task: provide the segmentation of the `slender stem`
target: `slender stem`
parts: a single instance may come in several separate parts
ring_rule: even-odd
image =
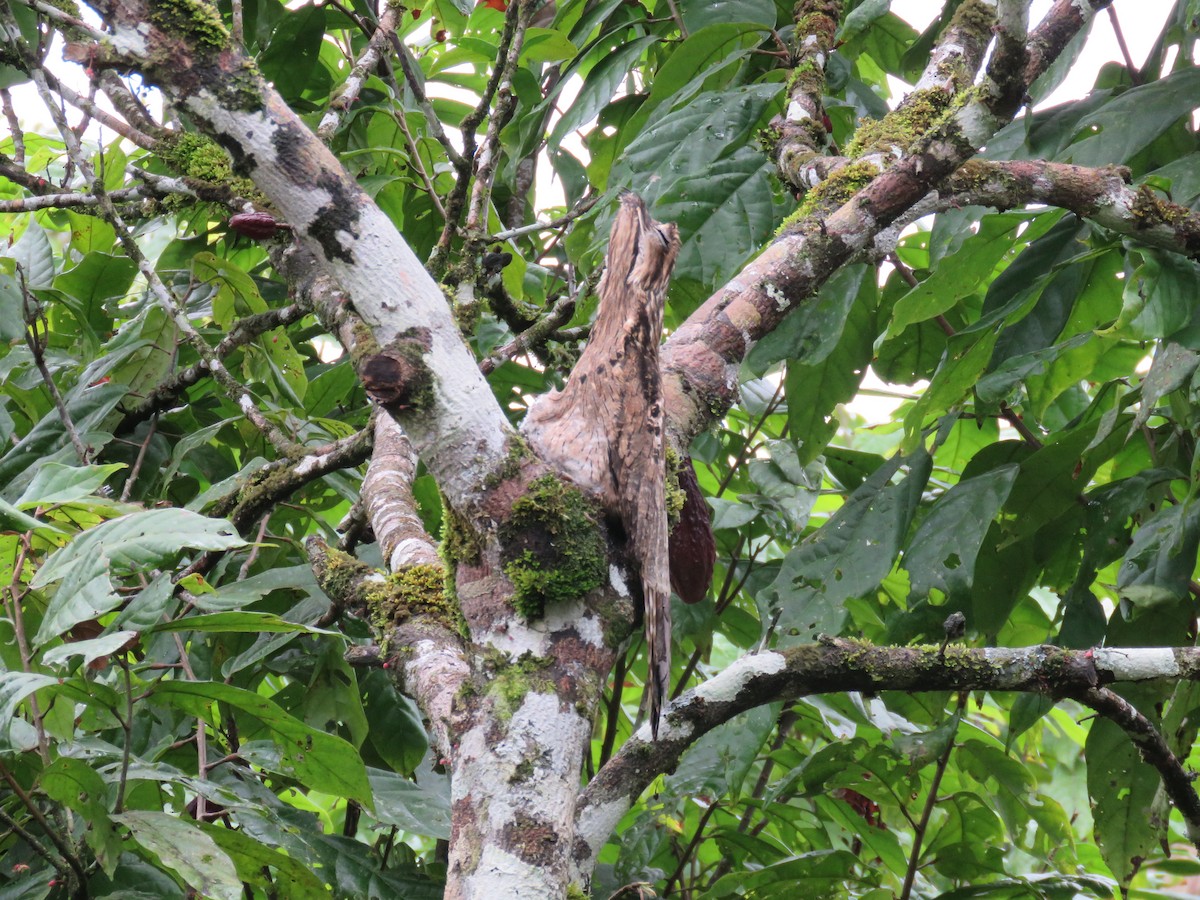
[[[606,708],[605,732],[601,748],[599,767],[603,766],[611,757],[615,743],[620,716],[625,676],[628,671],[628,652],[619,656],[613,669],[613,690]]]
[[[944,750],[938,760],[921,817],[915,828],[911,854],[899,900],[906,900],[910,897],[921,857],[923,841],[934,809],[937,804],[940,784],[948,765],[951,754],[955,746],[954,737],[969,695],[964,691],[959,694],[957,708],[955,714],[955,734],[950,737]]]
[[[128,773],[131,759],[132,733],[134,706],[131,677],[128,662],[121,657],[117,661],[122,671],[125,686],[126,704],[125,717],[118,717],[124,733],[121,768],[114,805],[114,813],[120,813],[123,809]]]
[[[262,517],[255,541],[247,558],[239,569],[238,580],[245,580],[248,576],[250,570],[258,555],[267,530],[270,519],[269,513]]]
[[[0,775],[54,845],[75,875],[81,884],[86,881],[86,873],[81,862],[68,842],[51,825],[33,799],[24,789],[0,759]]]
[[[1114,6],[1109,6],[1106,10],[1112,26],[1119,48],[1121,52],[1132,84],[1137,87],[1141,82],[1141,73],[1134,63]]]
[[[203,718],[197,718],[196,742],[197,752],[197,778],[201,781],[207,780],[209,768],[207,758],[207,724]],[[187,652],[181,637],[177,632],[172,635],[180,655],[180,662],[188,681],[197,681],[196,677],[188,659]],[[196,796],[196,807],[195,818],[198,823],[206,821],[207,812],[206,799],[199,791]]]
[[[60,877],[70,880],[70,869],[62,859],[55,855],[30,832],[0,807],[0,821],[4,822],[10,829],[25,841],[34,852],[45,859],[59,873]]]
[[[0,106],[2,106],[4,116],[8,123],[13,144],[13,162],[19,166],[23,166],[25,158],[25,146],[22,129],[14,108],[9,90],[3,87],[0,91]]]
[[[574,208],[562,216],[547,223],[536,222],[531,224],[508,229],[494,234],[490,236],[490,241],[504,241],[534,233],[558,229],[568,224],[591,210],[599,200],[599,195],[593,194],[582,198]]]
[[[127,479],[121,494],[121,501],[125,503],[129,500],[133,487],[138,477],[146,455],[147,450],[155,434],[157,425],[157,415],[151,418],[146,437],[141,444],[134,464]]]
[[[30,533],[25,533],[20,540],[16,559],[13,565],[13,574],[8,589],[6,603],[8,615],[13,628],[22,663],[22,670],[27,673],[32,672],[32,654],[23,620],[22,599],[23,579],[23,570],[30,551]],[[49,745],[39,704],[35,693],[29,696],[30,713],[37,736],[39,753],[44,765],[50,765]]]
[[[664,896],[670,896],[674,885],[677,881],[682,885],[683,873],[691,859],[703,836],[707,823],[720,804],[714,801],[705,810],[690,841],[682,854],[676,869],[668,879],[664,888]]]
[[[232,20],[231,35],[233,42],[240,47],[244,46],[244,21],[243,4],[242,0],[232,0],[231,5],[231,16]]]
[[[404,110],[395,110],[393,115],[404,136],[414,167],[424,183],[429,197],[440,217],[445,221],[447,213],[431,177],[425,167],[420,155],[419,148],[407,124],[407,118]]]
[[[43,346],[37,332],[37,324],[39,320],[44,321],[37,303],[27,289],[23,272],[17,271],[25,301],[26,309],[34,313],[25,332],[26,341],[42,379],[50,394],[63,427],[81,463],[85,465],[89,464],[91,455],[88,448],[82,440],[71,418],[65,402],[46,364],[43,352]]]

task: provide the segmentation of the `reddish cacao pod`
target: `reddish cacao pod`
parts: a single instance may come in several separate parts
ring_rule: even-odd
[[[678,472],[679,485],[685,495],[685,501],[678,522],[670,534],[669,547],[670,579],[672,590],[686,603],[697,603],[705,597],[711,582],[716,555],[715,541],[709,515],[709,510],[701,491],[690,459],[683,456]]]
[[[258,240],[272,237],[282,230],[287,230],[291,227],[280,222],[273,216],[268,213],[255,211],[256,212],[240,213],[231,216],[228,222],[229,228],[239,235]]]

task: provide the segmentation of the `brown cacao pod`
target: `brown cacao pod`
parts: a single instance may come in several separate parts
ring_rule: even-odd
[[[716,555],[715,541],[707,505],[699,486],[690,458],[682,457],[678,472],[679,485],[686,497],[677,523],[670,534],[669,547],[670,579],[672,590],[686,603],[697,603],[705,597],[711,582]]]
[[[232,215],[228,221],[229,228],[238,234],[251,239],[258,240],[272,237],[282,230],[287,230],[290,226],[280,222],[271,214],[264,212],[255,211]]]

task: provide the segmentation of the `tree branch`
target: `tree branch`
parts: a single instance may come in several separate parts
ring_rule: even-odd
[[[684,751],[706,732],[757,706],[822,693],[901,691],[967,691],[978,690],[1032,692],[1087,701],[1099,687],[1117,681],[1200,680],[1200,648],[1124,648],[1069,650],[1047,645],[1024,648],[945,648],[944,659],[938,646],[881,647],[831,637],[824,642],[746,656],[668,706],[657,742],[651,742],[648,726],[641,729],[625,743],[582,792],[577,809],[578,842],[574,862],[580,872],[590,872],[599,851],[633,801],[659,775],[673,771]],[[1190,800],[1180,805],[1181,812],[1190,817],[1194,806]],[[1200,826],[1200,808],[1195,822]]]
[[[401,416],[408,435],[451,502],[468,507],[480,496],[486,476],[504,461],[512,428],[462,340],[443,293],[422,266],[386,215],[375,205],[319,139],[300,120],[227,35],[216,14],[206,2],[197,5],[213,14],[208,38],[196,40],[155,26],[158,0],[95,0],[95,5],[112,30],[109,55],[95,64],[133,66],[158,83],[190,120],[236,155],[235,166],[250,176],[345,292],[381,347],[403,333],[419,334],[429,345],[420,362],[429,371],[432,388],[419,409],[413,408]],[[149,43],[160,49],[151,56],[138,51]]]
[[[1070,2],[1057,20],[1052,12],[1034,34],[1031,43],[1053,30],[1054,40],[1044,40],[1037,60],[1025,65],[1023,79],[1014,79],[1004,67],[1014,65],[1012,53],[993,57],[982,90],[962,93],[961,105],[951,106],[909,149],[909,155],[866,183],[837,208],[833,202],[817,204],[786,225],[774,243],[693,313],[665,344],[661,356],[669,424],[677,440],[684,445],[731,406],[736,399],[738,367],[753,344],[776,327],[787,313],[813,295],[830,275],[873,243],[875,237],[969,159],[997,128],[1016,114],[1030,79],[1040,74],[1084,22]],[[1106,0],[1092,0],[1099,7]]]

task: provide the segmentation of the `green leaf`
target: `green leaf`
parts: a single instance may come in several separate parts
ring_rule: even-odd
[[[368,734],[370,742],[382,760],[399,772],[413,772],[427,753],[429,743],[422,713],[410,698],[396,690],[389,674],[379,670],[373,670],[359,675],[362,707],[369,727]]]
[[[447,781],[433,787],[411,781],[396,773],[370,768],[368,774],[375,803],[374,817],[383,824],[396,826],[404,831],[447,841],[450,836],[451,818],[450,799]]]
[[[56,268],[54,256],[46,230],[32,222],[16,243],[4,249],[0,255],[13,259],[16,263],[19,275],[18,283],[23,285],[26,290],[37,290],[51,287],[55,276]],[[22,312],[21,319],[25,318]]]
[[[1092,720],[1084,750],[1087,767],[1087,786],[1092,808],[1096,838],[1105,862],[1122,885],[1127,885],[1144,860],[1154,851],[1161,829],[1150,818],[1159,779],[1156,770],[1143,760],[1129,737],[1118,725],[1102,716]]]
[[[837,431],[839,424],[836,407],[853,399],[861,384],[873,355],[873,342],[876,332],[876,295],[872,278],[865,278],[861,283],[856,297],[839,324],[830,326],[826,333],[836,336],[836,343],[822,359],[819,350],[815,355],[817,361],[809,362],[806,358],[788,363],[785,381],[789,425],[794,435],[802,441],[801,460],[806,463],[816,459],[824,450]]]
[[[1019,465],[1007,465],[981,475],[958,482],[940,497],[909,542],[904,552],[904,567],[910,573],[911,593],[915,596],[927,596],[932,589],[940,590],[954,606],[968,599],[973,585],[976,557],[993,520],[1007,499],[1019,472]]]
[[[763,619],[769,621],[773,612],[778,612],[777,628],[780,647],[809,642],[819,633],[838,634],[845,620],[844,601],[870,593],[888,575],[901,548],[931,470],[931,459],[923,450],[907,461],[910,470],[904,479],[892,485],[891,481],[905,461],[898,456],[872,474],[846,501],[825,524],[786,555],[776,581],[758,597]]]
[[[962,332],[950,338],[943,358],[928,386],[904,417],[905,439],[903,447],[908,452],[917,445],[922,430],[931,419],[940,417],[966,400],[989,361],[998,335],[996,329],[982,333]]]
[[[1102,334],[1113,332],[1143,340],[1168,336],[1188,326],[1194,315],[1194,289],[1200,270],[1197,264],[1171,254],[1158,254],[1147,252],[1142,255],[1142,264],[1126,281],[1121,312],[1116,323]]]
[[[318,4],[307,4],[285,14],[276,26],[266,47],[258,58],[258,65],[264,77],[271,81],[288,101],[297,101],[308,87],[314,73],[318,68],[318,56],[325,35],[326,21],[326,7]]]
[[[47,666],[57,665],[75,656],[82,656],[84,666],[90,665],[94,660],[109,656],[122,648],[132,639],[137,638],[137,633],[132,631],[117,631],[97,638],[67,643],[48,650],[43,654],[42,661]]]
[[[222,683],[169,681],[158,683],[154,690],[155,696],[196,716],[209,718],[211,705],[218,702],[225,703],[255,717],[270,731],[282,761],[299,780],[310,788],[350,799],[355,799],[370,807],[372,800],[366,771],[354,747],[340,737],[310,727],[286,712],[271,700],[256,693]]]
[[[990,283],[996,266],[1012,248],[1017,230],[1031,219],[1028,214],[1008,213],[986,216],[981,222],[978,232],[967,239],[959,250],[942,260],[932,274],[896,302],[885,337],[895,337],[911,324],[927,320],[945,312]]]
[[[329,896],[326,885],[305,860],[294,858],[271,848],[244,832],[212,824],[200,824],[199,829],[228,856],[235,868],[240,881],[258,888],[268,895],[277,893],[292,900],[326,900]]]
[[[526,30],[525,40],[521,50],[520,63],[525,64],[532,62],[545,63],[567,60],[574,56],[578,51],[575,45],[561,32],[550,29],[531,27]]]
[[[771,706],[760,706],[738,716],[708,732],[697,740],[685,751],[675,772],[666,778],[666,791],[671,796],[690,797],[698,795],[728,795],[737,796],[758,755],[761,746],[772,733],[779,711]]]
[[[19,531],[37,531],[41,530],[60,531],[52,524],[43,522],[36,518],[23,512],[15,506],[0,497],[0,530]]]
[[[43,773],[39,782],[39,789],[51,799],[81,815],[88,824],[84,838],[106,874],[111,877],[115,871],[123,848],[121,838],[110,819],[107,801],[107,789],[101,776],[84,760],[68,757],[58,757]]]
[[[88,580],[77,579],[70,582],[70,589],[61,588],[56,592],[47,609],[41,625],[33,640],[34,646],[40,646],[66,632],[79,623],[96,619],[120,606],[121,598],[113,589],[107,574],[101,573]]]
[[[776,23],[776,6],[773,0],[686,0],[679,4],[684,25],[688,32],[693,35],[708,26],[730,23],[752,23],[772,29]],[[685,42],[676,54],[686,54],[690,52]]]
[[[158,509],[138,512],[107,521],[87,531],[70,544],[52,554],[30,584],[37,589],[69,577],[71,585],[81,583],[113,570],[134,571],[151,568],[184,548],[211,551],[226,550],[246,545],[229,522],[180,509]]]
[[[1083,139],[1063,149],[1056,158],[1060,161],[1086,166],[1123,164],[1152,142],[1176,121],[1193,113],[1195,96],[1200,93],[1200,69],[1189,66],[1164,77],[1126,91],[1109,100],[1079,122],[1078,133],[1086,135]]]
[[[721,877],[707,894],[711,897],[746,896],[750,897],[799,896],[822,897],[835,889],[840,890],[861,880],[853,875],[858,861],[854,854],[841,850],[819,850],[800,854],[750,872],[735,872]],[[781,894],[766,893],[772,886],[784,888]]]
[[[1200,502],[1190,498],[1182,502],[1163,506],[1138,528],[1121,564],[1116,585],[1120,594],[1140,607],[1187,597],[1200,543]]]
[[[693,278],[711,289],[734,275],[753,249],[767,238],[782,220],[782,211],[769,177],[771,166],[756,149],[742,148],[730,156],[714,161],[703,175],[681,176],[658,193],[653,209],[654,216],[676,223],[680,230],[681,246],[675,267],[680,276]]]
[[[21,339],[25,332],[25,303],[13,260],[0,257],[0,340],[11,342]]]
[[[744,364],[745,370],[759,378],[776,362],[789,359],[807,366],[815,366],[827,359],[838,345],[848,318],[860,305],[872,310],[878,303],[878,294],[874,270],[865,265],[850,265],[838,270],[820,289],[817,295],[791,311],[776,328],[753,346]]]
[[[1134,418],[1134,427],[1141,427],[1146,423],[1154,411],[1155,406],[1164,396],[1188,383],[1200,364],[1200,353],[1175,341],[1166,341],[1159,347],[1149,371],[1142,383],[1142,401]]]
[[[287,621],[272,613],[231,611],[187,616],[151,626],[145,630],[149,633],[191,631],[205,633],[295,633],[337,635],[341,633],[296,622]]]
[[[18,745],[14,732],[21,726],[25,725],[24,721],[16,718],[16,710],[26,698],[37,691],[59,685],[59,678],[32,672],[8,671],[0,671],[0,748],[8,749]]]
[[[242,885],[232,860],[197,824],[166,813],[150,811],[129,811],[112,817],[113,821],[129,828],[132,839],[158,861],[178,874],[183,881],[201,895],[219,900],[240,900],[243,896]]]
[[[126,468],[122,463],[88,466],[69,466],[56,463],[47,463],[38,468],[32,480],[15,504],[22,508],[43,507],[74,502],[94,495],[114,472]]]
[[[552,146],[560,145],[566,136],[592,119],[611,100],[633,64],[645,51],[660,40],[655,36],[643,36],[611,48],[603,44],[590,54],[596,61],[584,79],[583,85],[574,102],[562,115],[548,139],[548,144]]]
[[[137,273],[137,265],[126,257],[97,252],[91,252],[70,269],[57,276],[52,284],[55,288],[81,301],[87,309],[92,310],[105,301],[124,297]]]

